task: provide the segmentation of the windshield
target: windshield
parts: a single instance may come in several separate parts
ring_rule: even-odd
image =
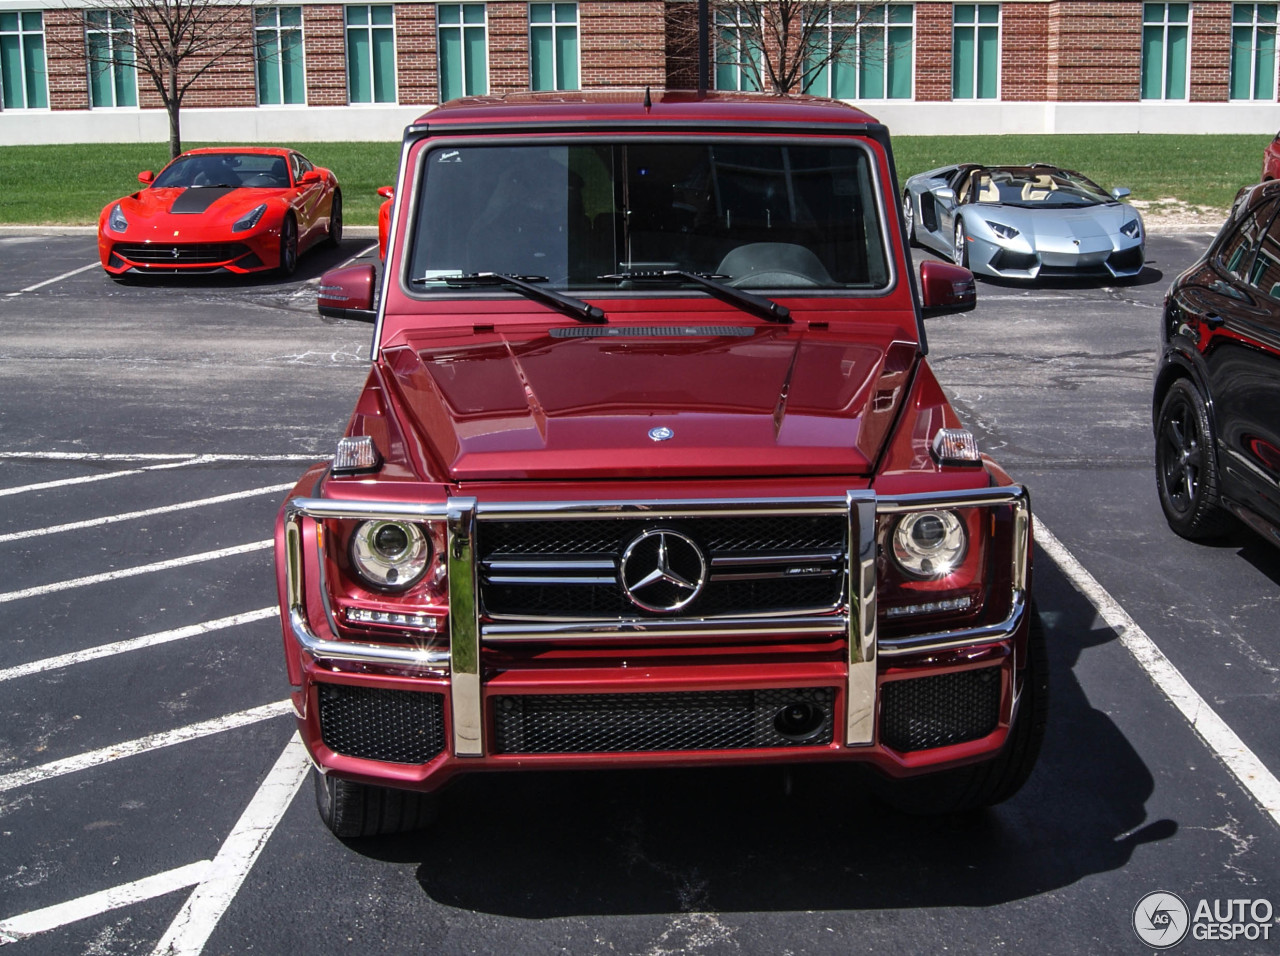
[[[522,276],[566,290],[622,289],[655,273],[697,273],[740,288],[785,289],[871,289],[884,287],[890,279],[869,152],[858,145],[783,145],[670,142],[438,147],[425,155],[408,280],[426,294],[458,291],[443,278],[483,272]]]
[[[196,154],[181,157],[164,169],[151,185],[156,188],[217,186],[226,187],[264,187],[287,188],[290,184],[286,158],[279,156],[262,154],[228,153]]]
[[[1089,206],[1117,201],[1099,186],[1081,175],[1060,169],[1039,167],[1018,167],[975,170],[971,196],[973,202],[992,203],[1025,207],[1072,207]]]

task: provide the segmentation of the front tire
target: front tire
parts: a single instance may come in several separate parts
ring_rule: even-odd
[[[957,216],[955,227],[953,254],[953,260],[957,266],[968,268],[968,247],[963,220]]]
[[[1213,445],[1211,424],[1206,406],[1198,391],[1190,381],[1180,378],[1172,384],[1161,405],[1156,428],[1155,470],[1160,503],[1170,528],[1179,535],[1190,540],[1204,540],[1221,536],[1229,529],[1229,516],[1220,504],[1220,479]]]
[[[436,800],[433,794],[371,786],[324,775],[313,769],[316,803],[322,821],[336,837],[347,839],[402,833],[423,828],[432,822],[436,813]]]
[[[278,268],[279,274],[286,278],[293,275],[297,268],[298,260],[298,249],[299,241],[297,223],[293,216],[289,213],[283,221],[280,234],[280,247]]]
[[[1027,656],[1022,688],[1014,723],[1003,748],[994,759],[917,778],[894,779],[874,776],[873,790],[884,802],[904,812],[917,815],[930,815],[965,812],[998,804],[1011,798],[1024,784],[1035,766],[1045,733],[1049,701],[1049,661],[1042,621],[1033,605],[1029,610]]]
[[[343,228],[342,196],[340,191],[335,191],[332,201],[328,233],[326,239],[327,245],[331,247],[339,246],[342,238]]]
[[[915,246],[919,245],[916,233],[916,220],[913,200],[909,191],[904,191],[902,208],[903,212],[903,218],[909,246]]]

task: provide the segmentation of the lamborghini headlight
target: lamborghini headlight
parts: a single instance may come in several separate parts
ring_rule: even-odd
[[[892,555],[898,566],[908,575],[920,579],[937,579],[947,576],[959,568],[967,553],[968,541],[964,522],[953,511],[923,511],[905,514],[897,521],[891,537]]]
[[[124,215],[120,204],[118,202],[112,209],[108,219],[108,225],[111,231],[119,233],[124,233],[128,227],[128,220]]]
[[[1004,224],[987,220],[986,224],[998,238],[1008,241],[1015,238],[1020,234],[1019,230],[1011,226]]]
[[[399,521],[372,520],[363,522],[356,528],[351,538],[350,551],[352,566],[367,583],[381,590],[405,591],[421,579],[427,570],[432,554],[431,544],[423,529],[417,524]]]
[[[264,203],[257,206],[244,216],[237,220],[233,226],[233,231],[240,232],[254,228],[259,222],[267,209],[267,204]]]
[[[1132,239],[1136,239],[1140,238],[1141,232],[1141,226],[1138,219],[1133,219],[1128,221],[1120,227],[1120,232],[1127,237]]]

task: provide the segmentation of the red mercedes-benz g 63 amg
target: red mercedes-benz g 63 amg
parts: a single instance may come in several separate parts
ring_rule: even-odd
[[[927,364],[923,317],[973,308],[974,278],[964,269],[931,260],[913,275],[887,129],[857,109],[821,98],[637,93],[527,95],[453,101],[406,130],[384,269],[358,264],[324,276],[319,310],[374,323],[370,374],[333,460],[308,469],[282,508],[277,529],[278,580],[288,674],[302,737],[316,765],[316,793],[323,821],[340,837],[392,832],[424,824],[440,786],[464,771],[803,761],[863,763],[886,798],[910,809],[947,811],[994,803],[1012,795],[1032,769],[1043,732],[1047,691],[1044,643],[1029,597],[1031,516],[1026,491],[976,450]]]

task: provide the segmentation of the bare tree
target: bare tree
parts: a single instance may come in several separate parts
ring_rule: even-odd
[[[866,64],[886,56],[882,41],[859,43],[859,32],[865,25],[882,23],[887,3],[859,3],[834,0],[716,0],[711,4],[712,62],[717,66],[734,67],[742,78],[742,87],[788,94],[805,92],[823,71],[836,64]],[[679,36],[668,46],[679,51],[696,50],[696,44]],[[686,13],[681,33],[694,28],[692,17]]]
[[[182,152],[180,112],[185,96],[200,79],[225,59],[253,54],[254,34],[250,13],[252,0],[85,0],[77,13],[85,33],[108,34],[110,42],[85,44],[90,73],[100,75],[106,72],[136,70],[140,83],[148,80],[168,113],[170,134],[169,141],[171,159]]]

